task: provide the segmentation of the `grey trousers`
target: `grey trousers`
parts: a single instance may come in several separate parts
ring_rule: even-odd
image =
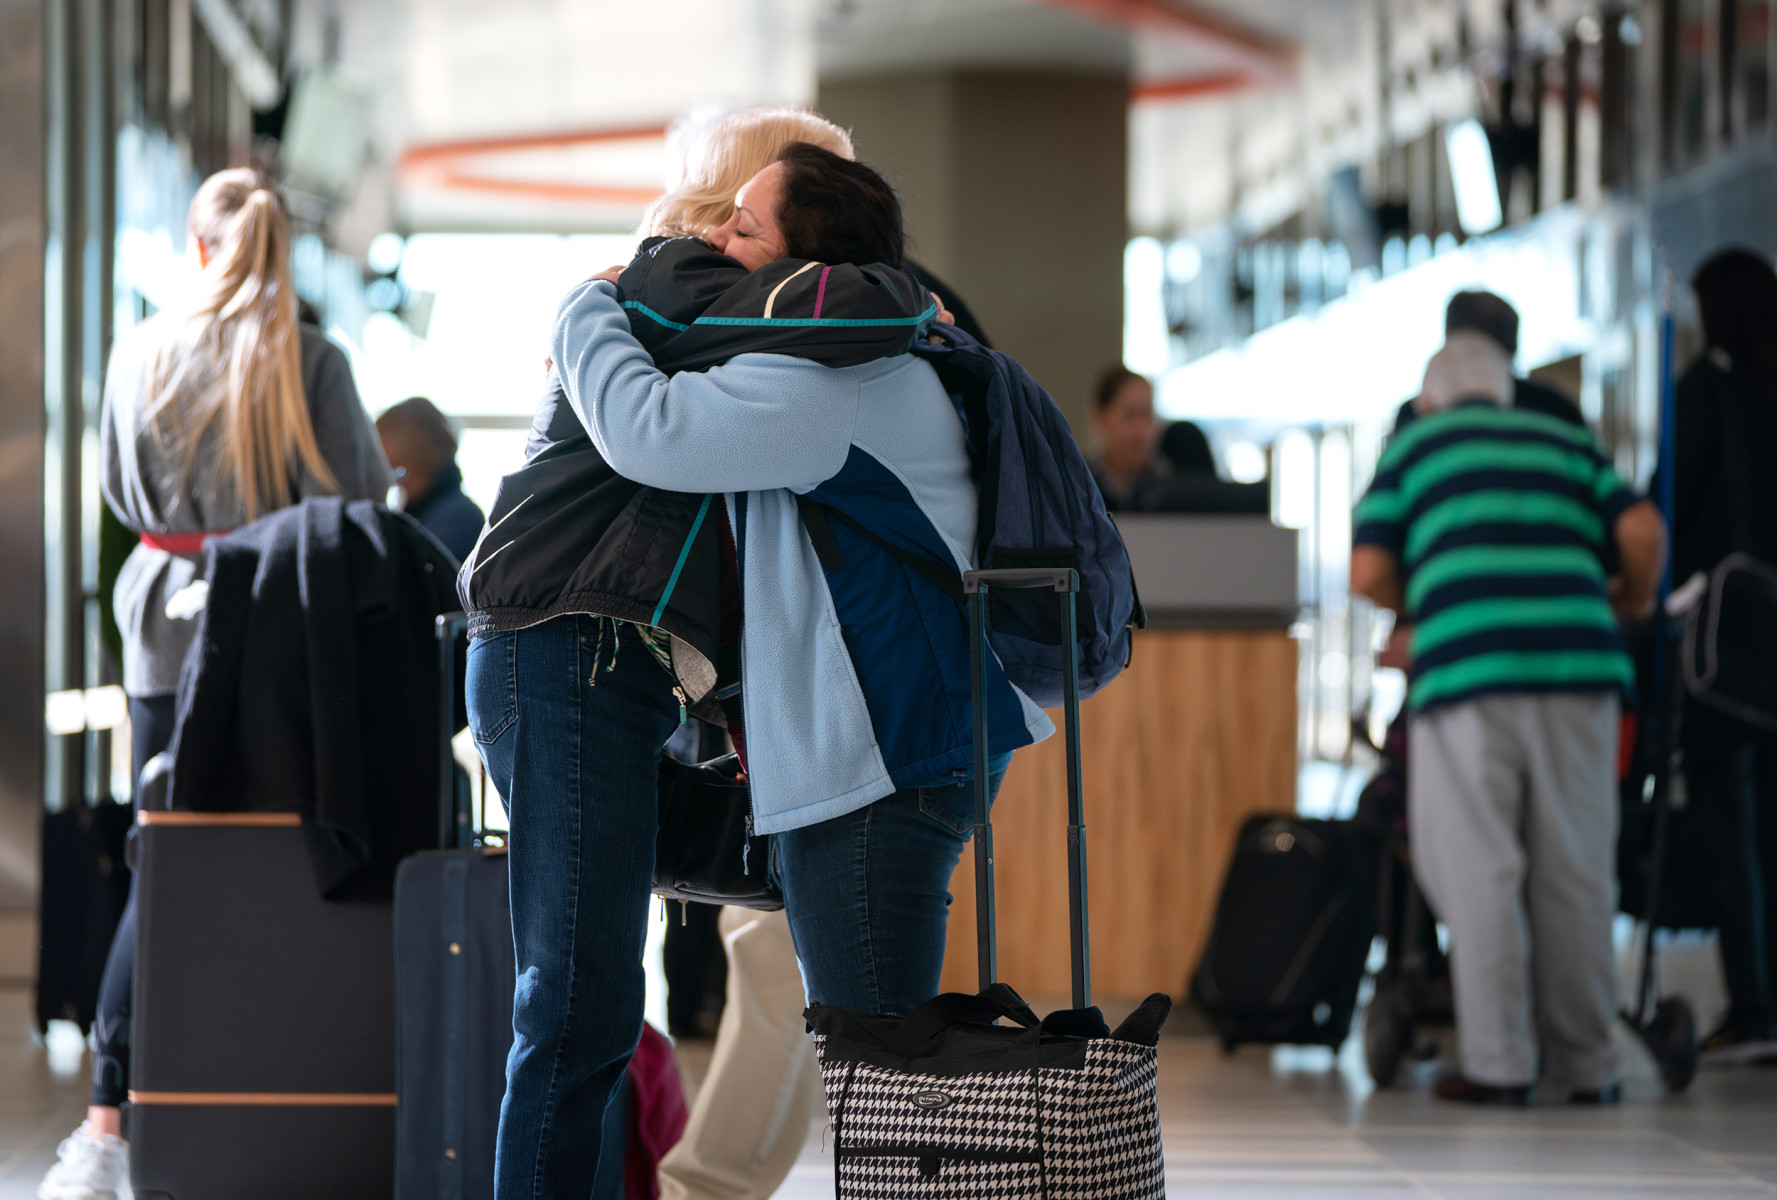
[[[1538,1075],[1538,1044],[1546,1051],[1549,1077],[1575,1089],[1600,1087],[1616,1080],[1617,1064],[1610,1036],[1618,1005],[1611,930],[1616,906],[1615,857],[1618,817],[1615,777],[1619,700],[1604,694],[1515,694],[1488,696],[1431,710],[1412,718],[1409,743],[1409,806],[1414,870],[1430,903],[1449,931],[1462,1072],[1475,1082],[1497,1085],[1531,1084]]]

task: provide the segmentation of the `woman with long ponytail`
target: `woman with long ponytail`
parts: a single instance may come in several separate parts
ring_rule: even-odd
[[[110,357],[101,427],[101,481],[107,504],[141,538],[119,575],[113,607],[123,639],[123,674],[131,718],[133,779],[171,741],[177,680],[204,605],[203,542],[308,497],[324,495],[381,499],[390,485],[390,473],[342,352],[313,327],[299,324],[290,257],[291,239],[286,211],[271,182],[253,169],[223,170],[202,183],[189,209],[189,230],[201,267],[185,295],[119,339]],[[133,898],[114,939],[99,998],[94,1082],[88,1119],[61,1147],[58,1160],[37,1191],[40,1200],[111,1200],[127,1191],[127,1149],[119,1137],[119,1109],[129,1086],[129,1027],[135,927]]]

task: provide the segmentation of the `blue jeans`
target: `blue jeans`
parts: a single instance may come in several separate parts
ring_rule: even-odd
[[[965,781],[941,786],[902,789],[851,814],[776,835],[775,846],[788,917],[809,1001],[871,1013],[906,1014],[937,993],[945,950],[950,877],[972,833],[975,784]],[[1003,772],[991,775],[992,794],[997,794]]]
[[[603,1114],[640,1036],[644,1001],[643,948],[648,917],[657,823],[658,750],[680,723],[673,682],[630,626],[567,615],[527,629],[477,638],[469,650],[467,692],[470,726],[492,782],[504,799],[510,821],[510,891],[517,974],[510,1056],[496,1152],[496,1196],[501,1200],[582,1200],[592,1194],[600,1156]]]

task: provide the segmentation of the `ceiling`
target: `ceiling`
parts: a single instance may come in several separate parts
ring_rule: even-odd
[[[1132,87],[1131,222],[1142,231],[1187,228],[1226,218],[1270,180],[1374,142],[1380,54],[1374,0],[655,0],[501,0],[295,0],[291,44],[296,62],[360,82],[375,104],[370,166],[335,220],[336,238],[350,250],[380,231],[465,228],[605,230],[628,229],[671,169],[670,125],[687,112],[762,102],[812,102],[818,79],[916,70],[1035,68],[1128,73]],[[1459,5],[1443,0],[1399,0],[1392,7],[1396,45],[1451,37]]]

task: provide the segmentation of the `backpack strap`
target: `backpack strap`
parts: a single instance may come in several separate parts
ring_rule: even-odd
[[[883,538],[839,510],[804,495],[797,495],[797,505],[812,546],[824,570],[836,570],[842,568],[845,560],[832,535],[830,521],[840,522],[906,565],[960,604],[966,602],[961,575],[954,567],[947,567],[930,558],[907,550]]]

